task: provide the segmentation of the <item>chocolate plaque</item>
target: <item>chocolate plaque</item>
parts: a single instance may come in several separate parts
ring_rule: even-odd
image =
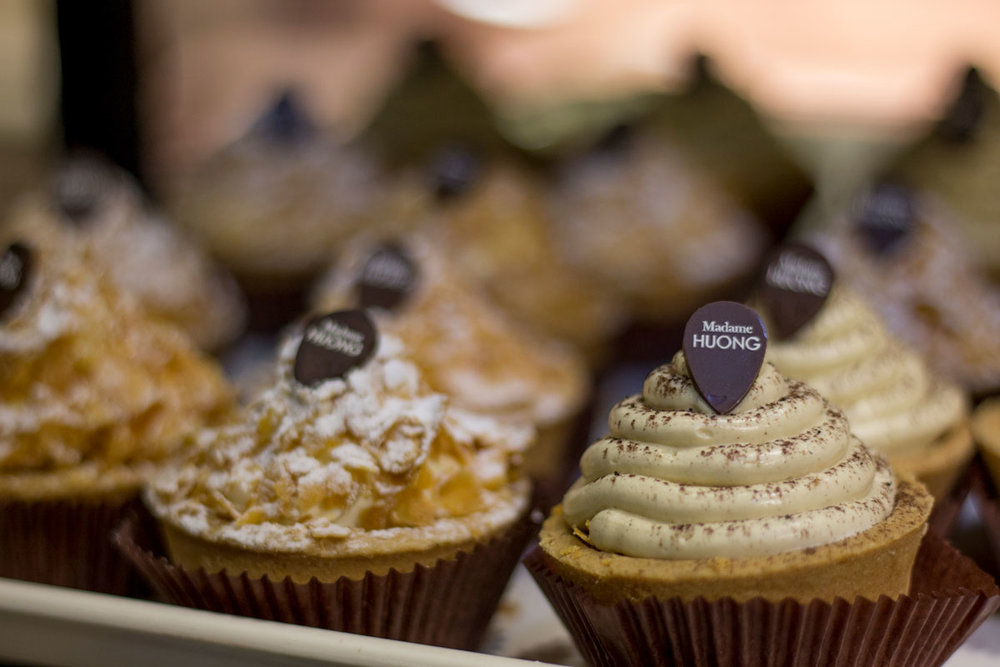
[[[773,253],[766,264],[760,287],[760,296],[776,336],[779,340],[792,337],[821,311],[830,293],[834,280],[834,271],[825,257],[813,248],[800,244],[786,244]]]
[[[404,303],[415,287],[418,277],[417,266],[404,247],[398,243],[390,242],[381,245],[369,256],[358,277],[357,284],[358,297],[361,307],[377,307],[391,311]]]
[[[889,254],[903,242],[915,227],[916,206],[910,189],[901,184],[885,182],[874,186],[858,203],[855,218],[857,232],[873,252],[879,255]]]
[[[6,248],[0,258],[0,317],[4,317],[26,289],[30,279],[33,261],[32,252],[27,246],[21,243],[15,242]]]
[[[294,93],[290,90],[285,90],[277,98],[269,109],[259,118],[254,126],[254,130],[264,136],[279,142],[293,143],[300,140],[309,138],[314,135],[315,129],[311,121]]]
[[[719,414],[728,413],[743,399],[757,377],[765,356],[767,340],[766,328],[756,312],[743,304],[727,301],[709,303],[697,310],[687,322],[684,333],[683,350],[696,388],[709,405]]]
[[[114,167],[101,158],[91,156],[70,158],[57,170],[51,183],[50,192],[51,201],[64,221],[78,225],[84,225],[94,220],[107,199],[119,185]]]
[[[453,199],[467,192],[479,180],[482,170],[482,162],[478,155],[472,150],[462,147],[450,147],[436,152],[431,161],[432,188],[438,199],[443,200]]]
[[[342,310],[316,317],[306,324],[295,360],[293,372],[295,378],[299,383],[312,387],[329,380],[344,377],[349,371],[365,364],[375,351],[377,343],[377,332],[371,320],[363,310]]]

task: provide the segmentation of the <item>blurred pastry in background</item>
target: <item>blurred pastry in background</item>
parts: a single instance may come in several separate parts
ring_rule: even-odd
[[[313,309],[318,312],[357,307],[368,308],[380,330],[401,339],[432,389],[450,397],[456,406],[511,421],[533,423],[539,438],[525,454],[524,469],[543,485],[561,485],[576,462],[566,455],[571,433],[590,392],[586,361],[570,346],[536,335],[499,308],[451,263],[439,239],[431,232],[384,239],[370,235],[356,239],[317,286],[313,296]],[[565,488],[550,489],[557,496]]]
[[[1000,280],[1000,190],[995,186],[1000,178],[1000,96],[974,67],[966,71],[959,92],[941,122],[899,158],[896,166],[904,178],[915,187],[935,195],[954,211],[955,230],[962,234],[973,256],[987,270],[994,281]]]
[[[273,104],[243,136],[185,176],[179,177],[172,203],[177,220],[199,238],[251,290],[301,288],[321,269],[340,245],[362,227],[380,197],[380,172],[372,156],[357,145],[343,143],[319,130],[310,119],[298,98],[288,90],[277,95]]]
[[[0,556],[0,575],[121,593],[129,574],[111,547],[108,532],[136,498],[139,488],[154,467],[181,448],[205,425],[222,420],[234,406],[233,394],[218,367],[200,353],[180,329],[149,316],[137,301],[124,294],[74,245],[15,241],[5,246],[0,259],[0,433],[0,525],[4,547]]]
[[[243,332],[246,321],[245,299],[232,277],[225,273],[193,240],[151,207],[133,179],[123,170],[96,154],[82,153],[65,160],[51,175],[47,195],[25,197],[2,230],[3,238],[21,235],[46,246],[59,243],[79,243],[97,268],[107,273],[118,289],[136,298],[151,315],[167,320],[183,329],[203,349],[215,350],[233,341]]]
[[[894,181],[882,181],[860,196],[849,209],[831,219],[828,228],[817,235],[816,243],[833,264],[844,284],[865,297],[899,338],[917,348],[934,369],[959,383],[976,396],[1000,389],[1000,290],[992,286],[974,264],[954,222],[954,216],[939,200]]]
[[[550,198],[554,237],[578,273],[595,278],[612,291],[637,319],[657,322],[684,319],[700,304],[730,292],[755,270],[767,245],[768,232],[705,173],[696,168],[664,137],[623,126],[609,135],[601,146],[563,164]]]
[[[554,232],[544,198],[543,183],[537,175],[512,162],[496,162],[473,167],[474,161],[450,150],[436,159],[436,199],[426,214],[441,236],[443,252],[452,259],[460,275],[482,289],[515,319],[542,335],[571,343],[594,363],[607,352],[607,345],[624,325],[628,305],[619,299],[610,285],[603,284],[599,277],[575,269],[565,254],[564,243]]]

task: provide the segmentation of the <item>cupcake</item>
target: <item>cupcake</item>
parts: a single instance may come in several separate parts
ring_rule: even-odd
[[[806,384],[785,378],[764,358],[766,339],[763,325],[754,311],[733,302],[718,302],[699,309],[686,324],[684,350],[647,376],[641,394],[620,401],[610,412],[610,435],[594,443],[581,457],[581,477],[542,526],[539,548],[528,557],[527,565],[591,664],[763,664],[778,657],[792,664],[870,664],[872,654],[898,660],[915,645],[925,646],[929,623],[943,647],[916,650],[921,664],[936,664],[941,650],[945,657],[996,605],[996,586],[987,576],[935,537],[930,558],[916,561],[933,499],[911,476],[897,475],[852,434],[846,417]],[[975,601],[961,619],[935,611],[947,596]],[[917,595],[917,581],[949,589],[937,597]],[[946,561],[956,577],[946,584],[933,569]],[[964,585],[983,589],[973,595]]]
[[[922,195],[899,183],[882,181],[858,199],[853,209],[831,219],[829,227],[814,239],[818,248],[828,257],[845,285],[865,296],[895,335],[918,350],[934,369],[978,396],[1000,389],[1000,291],[990,285],[974,264],[957,234],[947,209],[931,196]]]
[[[184,445],[206,424],[219,419],[232,406],[232,393],[217,367],[196,351],[183,331],[148,317],[144,310],[85,263],[70,247],[42,248],[16,242],[5,249],[1,262],[0,325],[0,498],[0,576],[120,593],[126,587],[129,570],[110,547],[110,529],[134,499],[150,470]]]
[[[523,469],[543,486],[555,486],[554,493],[562,494],[565,478],[575,463],[567,465],[566,449],[573,428],[588,396],[589,379],[585,362],[570,346],[536,335],[510,317],[460,275],[441,250],[434,235],[426,232],[380,242],[371,237],[354,241],[314,291],[313,306],[318,313],[345,307],[368,307],[380,330],[401,339],[432,389],[450,397],[456,406],[509,421],[533,423],[539,435],[525,457]]]
[[[46,201],[36,198],[25,201],[4,231],[4,236],[34,238],[44,246],[63,242],[78,243],[94,264],[107,274],[118,289],[134,297],[154,316],[168,321],[185,330],[202,349],[217,349],[234,340],[242,333],[246,320],[246,307],[235,281],[221,270],[193,241],[151,209],[136,184],[123,170],[96,156],[83,155],[69,159],[54,173]]]
[[[379,171],[371,155],[358,146],[335,140],[315,127],[296,97],[285,91],[248,132],[186,176],[181,176],[173,190],[173,207],[178,221],[190,230],[254,292],[275,292],[303,287],[325,264],[340,245],[364,224],[379,197]]]
[[[878,316],[849,288],[833,284],[833,273],[823,257],[806,246],[785,246],[767,265],[759,302],[772,334],[767,357],[784,376],[806,382],[847,415],[852,432],[872,449],[887,458],[895,470],[912,472],[940,502],[945,498],[970,459],[974,450],[969,423],[968,399],[958,385],[932,372],[917,353],[895,339],[883,326]],[[787,300],[802,299],[803,292],[813,295],[812,306],[817,309],[807,318],[803,317],[803,304],[788,309]],[[811,276],[818,281],[814,291],[805,284]]]
[[[168,599],[191,606],[446,646],[471,647],[478,642],[528,535],[520,523],[529,508],[530,484],[519,475],[516,463],[534,435],[531,430],[457,408],[445,396],[430,389],[398,338],[378,334],[364,311],[338,311],[314,319],[283,343],[274,385],[262,393],[230,423],[204,433],[200,448],[153,480],[145,497],[165,536],[168,560],[140,550],[140,545],[123,538],[123,546]]]
[[[600,147],[563,165],[550,199],[554,236],[577,272],[599,279],[638,319],[657,322],[683,320],[701,303],[732,291],[755,270],[765,249],[766,231],[704,172],[698,170],[667,140],[653,132],[636,136],[622,128]]]
[[[467,167],[453,166],[457,158],[439,157],[438,178],[439,203],[429,211],[429,218],[442,235],[444,252],[453,260],[459,272],[481,288],[514,318],[543,335],[572,344],[589,359],[596,362],[604,355],[608,343],[620,330],[624,322],[625,305],[595,276],[574,269],[564,254],[565,248],[552,230],[538,181],[511,163],[498,163],[482,167],[477,173],[467,176],[461,175]]]

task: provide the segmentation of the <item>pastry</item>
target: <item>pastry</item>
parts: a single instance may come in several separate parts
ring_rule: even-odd
[[[585,362],[570,346],[534,334],[512,318],[459,273],[441,250],[440,242],[433,233],[413,234],[381,242],[371,237],[357,239],[348,248],[314,291],[313,305],[317,313],[344,307],[368,307],[382,331],[401,338],[432,389],[448,396],[460,407],[505,419],[533,423],[539,435],[525,458],[525,470],[531,475],[559,485],[572,466],[564,460],[570,432],[586,400],[590,384]]]
[[[176,452],[206,424],[221,419],[232,406],[233,394],[217,366],[199,354],[182,330],[148,317],[143,308],[93,269],[70,247],[44,248],[16,242],[5,248],[2,258],[3,279],[0,322],[0,535],[5,547],[0,554],[0,574],[98,590],[115,590],[128,570],[110,554],[109,532],[154,466]]]
[[[173,189],[173,207],[178,221],[189,229],[251,289],[274,289],[301,286],[320,270],[343,241],[362,227],[378,201],[380,172],[373,158],[360,147],[328,137],[312,124],[296,97],[285,92],[249,131],[178,182]]]
[[[563,165],[550,199],[555,238],[578,273],[598,278],[637,318],[648,321],[684,320],[699,304],[737,289],[761,261],[767,235],[763,228],[705,173],[696,169],[670,142],[655,133],[637,134],[624,130],[605,145]]]
[[[1000,386],[1000,291],[990,285],[971,261],[946,212],[933,197],[924,196],[896,182],[881,182],[859,197],[854,207],[831,219],[829,227],[814,238],[815,244],[830,260],[844,284],[865,298],[883,318],[891,332],[917,349],[932,367],[976,395],[988,393]]]
[[[246,320],[246,304],[234,280],[217,266],[191,239],[150,208],[136,184],[123,170],[94,155],[82,155],[69,159],[56,170],[52,178],[47,198],[30,197],[23,201],[4,231],[4,236],[35,238],[43,245],[65,242],[78,243],[100,270],[106,272],[118,289],[133,296],[154,316],[167,320],[183,329],[204,349],[217,349],[233,341],[242,333]]]
[[[873,450],[886,457],[896,470],[913,473],[938,500],[943,500],[974,452],[969,422],[968,399],[958,385],[933,373],[915,351],[897,341],[883,326],[878,316],[849,288],[825,283],[828,294],[817,313],[790,332],[774,320],[782,314],[769,311],[767,298],[761,302],[761,310],[772,334],[767,357],[785,376],[806,382],[846,414],[852,432]],[[770,261],[764,287],[770,286],[770,277],[787,279],[796,276],[789,262],[799,258],[794,248],[787,248]]]
[[[429,388],[398,338],[379,334],[362,310],[333,312],[313,319],[287,338],[282,347],[275,382],[228,424],[204,434],[201,448],[154,479],[145,498],[166,534],[170,564],[151,556],[144,567],[195,581],[204,569],[211,581],[240,577],[253,583],[239,592],[236,614],[261,615],[292,586],[308,585],[313,592],[296,602],[295,619],[314,618],[313,605],[323,606],[327,627],[465,647],[477,641],[524,543],[509,537],[529,507],[530,484],[518,474],[517,463],[533,434],[529,426],[517,426],[461,409]],[[428,599],[415,597],[420,585],[437,591]],[[464,614],[451,631],[440,623]],[[347,588],[364,597],[353,606]],[[195,604],[214,608],[211,596]],[[380,603],[369,602],[366,596],[379,596]]]
[[[601,281],[586,273],[575,270],[564,255],[563,245],[553,233],[538,182],[512,163],[498,163],[482,167],[478,174],[467,177],[452,174],[449,160],[442,160],[442,171],[450,177],[442,181],[446,186],[436,206],[431,207],[428,217],[441,233],[443,251],[453,260],[459,272],[481,288],[513,317],[545,336],[571,343],[593,361],[600,359],[608,343],[624,325],[625,307]]]

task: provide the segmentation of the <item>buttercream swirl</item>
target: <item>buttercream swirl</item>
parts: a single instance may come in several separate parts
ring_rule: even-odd
[[[788,341],[771,341],[767,356],[784,374],[807,382],[846,413],[854,433],[871,448],[891,458],[918,454],[929,447],[942,435],[965,418],[967,407],[964,395],[957,385],[933,374],[918,355],[889,335],[876,314],[856,296],[843,288],[835,288],[827,303],[815,319]]]
[[[895,500],[895,479],[885,462],[873,456],[850,431],[846,417],[805,384],[785,379],[771,364],[765,363],[745,398],[728,414],[716,414],[697,392],[681,351],[669,363],[656,369],[646,378],[642,394],[626,398],[611,409],[609,435],[590,446],[581,459],[582,477],[564,497],[563,516],[581,537],[601,550],[639,557],[671,559],[760,556],[837,542],[873,526],[891,513]]]
[[[381,334],[374,357],[342,378],[331,379],[312,387],[296,383],[291,370],[302,332],[289,336],[282,348],[276,380],[227,425],[204,433],[200,449],[156,477],[146,497],[155,512],[191,534],[244,547],[292,551],[317,548],[370,532],[423,527],[444,540],[450,530],[464,530],[456,519],[482,513],[485,521],[510,522],[523,509],[527,499],[521,488],[517,464],[534,433],[530,425],[495,419],[455,408],[446,396],[431,390],[397,338]]]

